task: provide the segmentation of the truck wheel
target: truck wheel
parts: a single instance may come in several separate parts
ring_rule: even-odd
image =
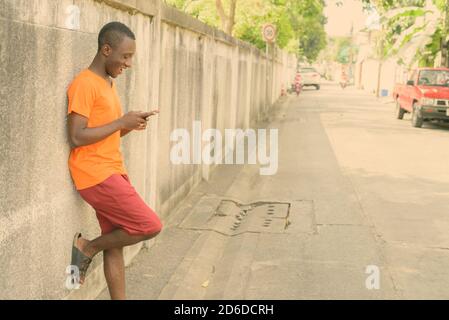
[[[398,100],[396,100],[396,102],[395,115],[397,119],[403,119],[405,112],[405,110],[401,108]]]
[[[316,90],[320,90],[320,85],[315,85],[316,89]]]
[[[413,105],[412,114],[412,126],[414,127],[421,128],[423,124],[423,118],[419,115],[419,111],[417,110],[416,101]]]

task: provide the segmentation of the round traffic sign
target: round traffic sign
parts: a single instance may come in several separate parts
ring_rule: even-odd
[[[266,42],[272,42],[275,40],[276,34],[276,27],[272,24],[265,24],[262,29],[262,31],[263,37]]]

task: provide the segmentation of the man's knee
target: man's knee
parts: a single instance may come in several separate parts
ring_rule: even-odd
[[[149,231],[145,232],[144,235],[145,240],[148,240],[157,236],[162,230],[163,226],[161,222],[159,221],[158,220],[158,224],[153,228]]]
[[[162,230],[162,228],[158,228],[160,229],[156,229],[146,233],[145,233],[144,237],[145,235],[146,240],[156,237]]]
[[[161,231],[155,231],[157,232],[153,232],[145,234],[145,240],[148,240],[153,238],[157,236],[160,232]]]

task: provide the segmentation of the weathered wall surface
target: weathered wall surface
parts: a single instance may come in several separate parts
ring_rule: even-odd
[[[275,57],[269,57],[249,45],[232,38],[154,0],[0,0],[0,148],[0,288],[9,288],[0,292],[0,299],[12,298],[32,299],[93,298],[105,285],[101,268],[102,256],[96,257],[86,284],[80,290],[72,291],[65,289],[65,268],[69,264],[72,237],[76,231],[82,231],[89,239],[98,236],[99,230],[93,210],[81,199],[73,186],[67,165],[70,150],[67,143],[66,122],[67,99],[66,88],[75,75],[89,65],[96,52],[98,30],[107,22],[116,20],[125,23],[135,32],[137,39],[137,51],[133,67],[117,80],[123,111],[160,109],[160,116],[151,120],[148,131],[131,133],[122,140],[122,150],[131,180],[142,197],[164,218],[201,179],[208,179],[212,167],[204,164],[188,165],[175,165],[170,162],[170,132],[179,127],[191,131],[193,120],[201,121],[204,129],[247,128],[260,119],[280,95],[282,84],[286,87],[293,77],[295,60],[278,50]],[[141,244],[126,249],[127,263],[137,253]],[[79,23],[71,24],[69,19],[75,18],[79,8]]]
[[[363,62],[363,64],[357,64],[355,74],[356,78],[355,79],[357,85],[374,94],[377,92],[379,77],[379,61],[367,58]],[[402,83],[406,79],[402,77],[404,73],[403,71],[405,68],[397,65],[395,59],[388,59],[382,63],[379,87],[380,93],[381,94],[383,90],[387,90],[387,93],[390,97],[396,83]]]

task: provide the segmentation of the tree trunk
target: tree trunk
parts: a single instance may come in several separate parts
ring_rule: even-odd
[[[235,16],[236,10],[237,0],[231,0],[229,17],[226,32],[231,35],[232,35],[233,30],[235,23]]]
[[[216,0],[216,6],[218,14],[219,14],[222,27],[223,32],[224,31],[226,30],[226,26],[227,16],[224,10],[223,5],[221,1],[222,0]]]
[[[237,3],[237,0],[230,0],[230,5],[229,14],[226,13],[221,0],[216,0],[216,5],[217,11],[220,17],[222,28],[222,30],[230,35],[232,35],[233,30],[235,23],[235,15]]]

